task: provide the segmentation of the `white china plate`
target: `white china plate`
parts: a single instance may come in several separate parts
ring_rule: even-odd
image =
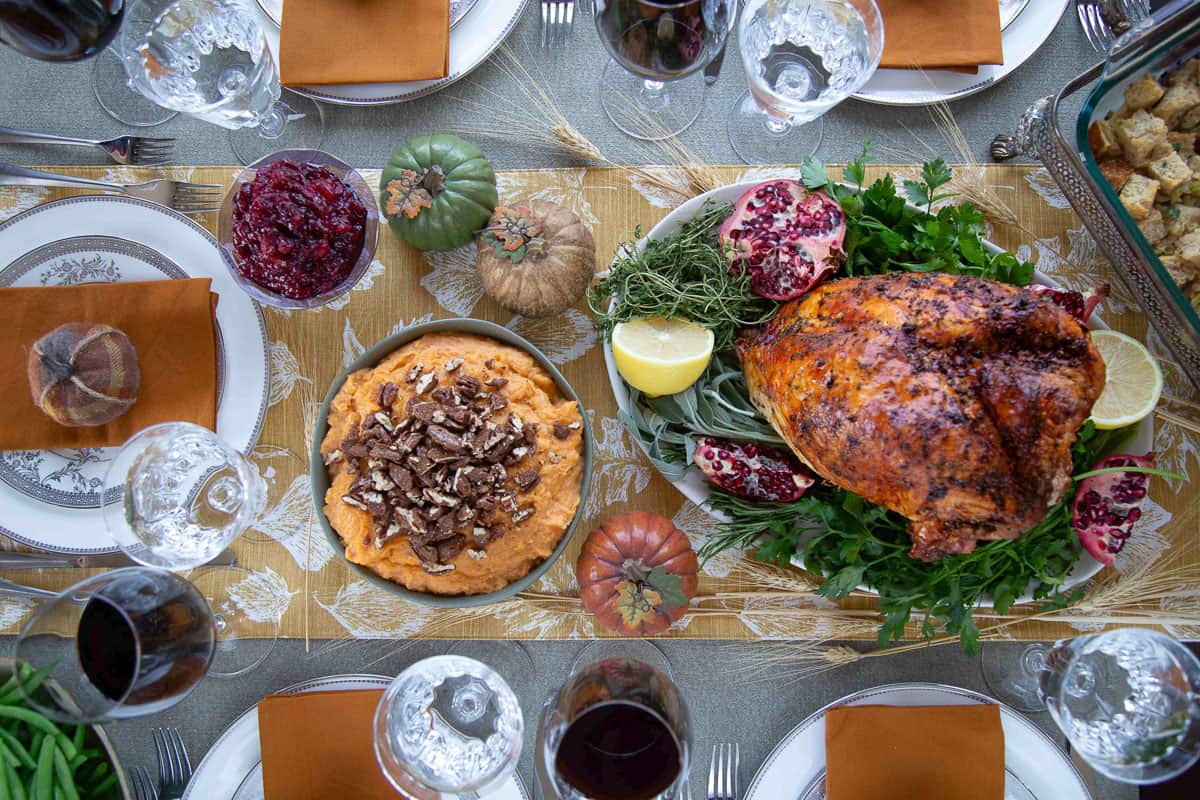
[[[933,70],[878,69],[861,90],[853,95],[857,99],[878,104],[898,106],[922,106],[966,97],[984,90],[1006,78],[1034,54],[1052,33],[1070,0],[1038,0],[1027,5],[1021,0],[1001,0],[1002,24],[1004,19],[1010,20],[1002,33],[1004,63],[1000,65],[981,65],[976,75]]]
[[[244,453],[250,452],[257,441],[266,411],[269,386],[266,325],[260,308],[232,281],[213,237],[193,221],[162,206],[130,198],[111,196],[82,196],[55,201],[32,208],[0,225],[0,251],[14,260],[0,272],[0,286],[29,286],[202,277],[212,278],[212,290],[218,294],[218,435]],[[0,452],[0,533],[22,543],[45,550],[77,554],[112,552],[117,549],[108,537],[98,507],[98,490],[114,448],[88,448],[81,450]]]
[[[479,0],[482,4],[475,13],[466,14],[451,30],[449,48],[449,72],[446,77],[430,80],[395,83],[351,84],[291,87],[286,88],[317,100],[340,105],[365,106],[387,105],[409,101],[440,90],[462,78],[486,60],[514,29],[528,0]],[[263,26],[272,52],[278,63],[279,33],[278,27],[267,25]]]
[[[650,230],[646,237],[638,242],[639,251],[648,239],[660,239],[678,233],[683,223],[697,215],[709,198],[719,204],[732,204],[747,190],[760,181],[748,181],[718,188],[691,199],[672,211]],[[681,480],[670,481],[685,497],[703,508],[714,518],[724,521],[724,516],[706,506],[710,485],[697,468],[689,467]],[[626,414],[630,409],[630,398],[627,386],[616,368],[610,342],[606,337],[603,344],[606,365],[612,390],[619,409]],[[1084,550],[1073,571],[1065,580],[1063,589],[1067,590],[1088,580],[1101,570],[1102,565]],[[1153,448],[1153,418],[1151,414],[1142,420],[1135,436],[1127,447],[1130,452],[1146,452]],[[1058,282],[1038,270],[1034,279],[1039,284],[1058,287]],[[1099,313],[1094,313],[1088,322],[1092,328],[1108,328],[1099,317]],[[1027,603],[1033,600],[1032,592],[1026,592],[1016,602]],[[1002,250],[985,240],[985,248],[994,253]],[[876,593],[869,587],[861,584],[858,589],[865,592]],[[794,556],[793,565],[803,568],[803,562]],[[990,607],[991,599],[986,597],[979,605]],[[634,437],[644,452],[645,446],[639,437]]]
[[[452,30],[480,0],[450,0],[449,6],[450,18],[450,26]],[[258,4],[261,9],[277,27],[281,26],[284,0],[257,0]],[[1030,0],[1001,0],[1002,4],[1026,3]]]
[[[256,796],[253,785],[244,785],[255,769],[261,774],[261,749],[256,706],[252,706],[235,720],[220,736],[197,767],[182,800],[240,800],[262,796],[261,789]],[[315,692],[373,689],[386,689],[392,678],[377,675],[351,674],[314,679],[295,684],[276,693],[285,695]],[[495,791],[484,796],[483,800],[531,800],[518,775],[514,774],[508,781]]]
[[[797,800],[811,794],[811,786],[823,778],[825,767],[825,715],[830,708],[845,705],[938,706],[994,704],[995,700],[972,690],[930,683],[898,683],[873,688],[851,694],[817,711],[792,730],[770,754],[751,782],[743,800]],[[1032,796],[1038,800],[1092,800],[1088,790],[1067,756],[1050,737],[1025,716],[1002,704],[1000,708],[1005,744],[1005,764],[1010,778],[1005,799]]]

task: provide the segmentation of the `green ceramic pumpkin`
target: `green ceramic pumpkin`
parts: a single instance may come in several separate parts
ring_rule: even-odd
[[[495,171],[476,145],[453,135],[438,134],[413,138],[394,151],[381,174],[381,205],[392,228],[402,239],[422,250],[448,250],[472,241],[476,232],[487,223],[498,201]]]

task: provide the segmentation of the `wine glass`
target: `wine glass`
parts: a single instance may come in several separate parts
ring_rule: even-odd
[[[324,119],[319,104],[294,92],[282,97],[278,71],[255,13],[244,0],[133,0],[129,5],[126,22],[113,46],[123,62],[129,86],[163,107],[179,111],[230,130],[230,142],[237,157],[246,165],[276,150],[318,149],[324,134]]]
[[[534,755],[546,800],[664,800],[686,796],[691,746],[691,727],[687,709],[676,687],[665,674],[645,663],[631,658],[610,658],[578,668],[542,710],[538,734],[538,750]]]
[[[265,661],[277,644],[282,614],[290,600],[285,588],[277,586],[267,574],[258,573],[239,567],[209,567],[189,573],[189,579],[212,609],[216,636],[215,654],[207,674],[219,678],[229,678],[244,675]]]
[[[664,139],[682,132],[698,117],[703,102],[704,80],[699,71],[721,51],[736,14],[736,0],[596,0],[593,4],[597,28],[602,42],[613,58],[601,73],[600,97],[603,108],[616,126],[629,135],[642,140]]]
[[[1073,747],[1095,770],[1117,782],[1145,785],[1165,781],[1187,770],[1200,756],[1200,661],[1185,646],[1160,632],[1136,628],[1123,628],[1059,641],[1052,645],[1030,645],[1013,658],[1011,649],[985,648],[982,664],[986,683],[999,700],[1027,710],[1047,710]]]
[[[115,455],[105,475],[103,516],[109,533],[119,547],[137,563],[177,570],[195,568],[213,559],[258,517],[266,503],[266,488],[257,468],[241,454],[204,427],[189,423],[173,422],[147,427],[125,443]]]
[[[47,62],[70,62],[89,58],[101,52],[115,36],[121,23],[125,8],[125,0],[0,0],[0,43],[8,45],[26,56]]]
[[[215,629],[211,611],[203,598],[189,582],[171,572],[143,567],[121,568],[88,578],[41,604],[24,625],[16,643],[16,661],[31,668],[19,688],[30,704],[46,715],[61,722],[88,723],[159,713],[181,701],[206,673],[214,652]]]
[[[746,163],[796,163],[815,152],[822,136],[821,115],[859,89],[872,76],[881,59],[884,42],[883,20],[875,0],[746,0],[738,27],[738,40],[749,86],[736,103],[726,125],[732,147]]]
[[[517,698],[510,686],[488,665],[462,656],[440,655],[414,663],[397,676],[381,698],[374,720],[374,742],[377,761],[388,780],[400,793],[422,800],[476,797],[485,794],[507,780],[519,760],[523,737],[523,719]]]

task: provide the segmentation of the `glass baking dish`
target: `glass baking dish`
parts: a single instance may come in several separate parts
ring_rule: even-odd
[[[1195,0],[1173,0],[1119,39],[1112,48],[1107,59],[1069,82],[1057,96],[1042,98],[1028,110],[1018,126],[1016,137],[998,136],[992,152],[999,158],[1023,152],[1040,158],[1102,250],[1139,300],[1162,340],[1193,384],[1200,389],[1200,314],[1178,286],[1102,174],[1088,142],[1089,125],[1123,106],[1125,87],[1148,73],[1156,78],[1200,54],[1200,3]],[[1091,86],[1078,114],[1073,116],[1059,111],[1067,99]],[[1065,127],[1060,117],[1068,119]]]

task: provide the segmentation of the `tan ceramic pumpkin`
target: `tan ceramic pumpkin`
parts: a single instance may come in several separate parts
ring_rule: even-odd
[[[585,541],[575,568],[582,602],[604,627],[625,636],[647,636],[662,632],[685,613],[698,588],[698,561],[686,535],[668,519],[659,515],[640,511],[621,514],[608,518]]]
[[[545,317],[557,314],[578,303],[593,278],[595,269],[595,245],[590,230],[573,212],[555,203],[533,200],[513,206],[498,206],[478,239],[477,269],[486,292],[505,308],[529,317]]]
[[[29,350],[28,375],[33,402],[58,424],[73,427],[102,425],[124,413],[136,402],[140,381],[140,373],[134,348],[126,334],[108,324],[67,323],[42,336]]]

